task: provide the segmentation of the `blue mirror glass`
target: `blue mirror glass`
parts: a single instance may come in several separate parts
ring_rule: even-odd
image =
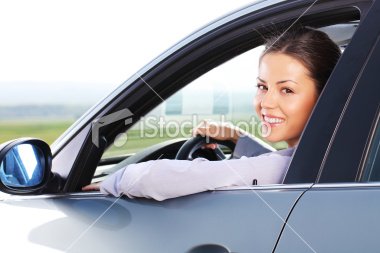
[[[7,152],[4,158],[0,164],[0,178],[2,182],[5,186],[14,187],[31,187],[39,185],[42,182],[44,174],[44,155],[40,148],[36,147],[31,144],[21,144],[16,146],[15,146]]]

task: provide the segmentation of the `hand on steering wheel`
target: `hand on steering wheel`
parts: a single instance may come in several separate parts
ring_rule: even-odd
[[[234,148],[239,136],[242,132],[242,130],[230,124],[222,124],[206,120],[203,120],[196,128],[191,131],[194,137],[185,142],[177,154],[176,159],[183,160],[189,160],[193,159],[192,155],[197,149],[203,148],[212,149],[214,154],[214,160],[221,160],[226,159],[226,157],[222,150],[216,145],[219,144],[229,147],[233,151]]]
[[[228,140],[218,140],[210,138],[208,143],[205,140],[209,138],[198,135],[196,136],[191,138],[184,143],[179,150],[175,158],[177,160],[193,160],[194,158],[192,155],[198,150],[202,148],[205,144],[216,143],[216,144],[220,144],[226,146],[232,150],[230,151],[233,151],[236,144],[232,141]],[[214,148],[216,149],[212,149],[212,151],[215,155],[214,154],[215,159],[212,160],[222,160],[226,159],[226,155],[223,152],[219,147]]]
[[[236,143],[240,135],[244,133],[244,131],[237,127],[229,123],[220,123],[209,120],[202,120],[200,124],[195,128],[192,130],[192,134],[194,138],[197,134],[198,135],[205,137],[210,137],[214,139],[214,140],[227,141],[231,141],[235,143]],[[214,149],[215,147],[216,146],[211,143],[207,143],[203,146],[209,148]]]

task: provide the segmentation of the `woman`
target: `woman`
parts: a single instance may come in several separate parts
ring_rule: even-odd
[[[279,37],[273,37],[267,41],[265,49],[260,58],[259,73],[257,80],[257,93],[254,99],[254,106],[257,114],[266,127],[266,139],[270,142],[286,141],[288,148],[284,150],[266,153],[258,156],[220,161],[209,161],[203,158],[197,158],[192,161],[172,160],[158,160],[129,165],[113,174],[100,184],[94,184],[84,187],[83,190],[100,190],[105,193],[117,196],[124,194],[130,197],[145,197],[161,200],[229,186],[249,186],[254,182],[258,184],[277,184],[282,183],[284,178],[295,147],[298,143],[303,129],[317,100],[341,53],[337,45],[324,33],[310,28],[301,27],[287,32]],[[240,146],[244,139],[249,138],[242,130],[231,127],[212,124],[205,124],[205,126],[196,128],[193,134],[209,135],[209,133],[231,133],[226,136],[216,135],[212,138],[236,141],[236,149]],[[208,148],[215,148],[214,144],[208,144]]]

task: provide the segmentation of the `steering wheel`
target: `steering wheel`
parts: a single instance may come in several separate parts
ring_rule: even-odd
[[[192,155],[198,151],[196,150],[200,150],[203,145],[207,143],[206,141],[206,137],[203,137],[199,135],[196,136],[191,138],[184,143],[179,150],[175,158],[177,160],[190,160],[194,159]],[[226,156],[220,148],[219,145],[215,150],[209,149],[207,152],[211,153],[213,158],[212,160],[222,160],[226,159]],[[226,146],[232,150],[233,151],[235,147],[236,144],[234,142],[230,141],[223,140],[223,141],[207,137],[210,139],[209,143],[213,143],[220,144]]]

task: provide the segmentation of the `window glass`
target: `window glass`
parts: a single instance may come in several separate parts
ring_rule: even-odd
[[[208,119],[226,123],[230,122],[251,133],[257,135],[260,128],[256,115],[254,114],[253,99],[256,89],[256,81],[259,57],[264,47],[257,47],[217,67],[190,83],[185,87],[173,95],[144,117],[125,133],[120,136],[111,147],[107,150],[103,156],[105,158],[121,155],[132,154],[152,145],[167,140],[182,137],[190,137],[190,130],[195,127],[204,119]],[[284,148],[286,143],[277,143],[275,148]]]
[[[165,108],[165,115],[178,115],[182,114],[183,100],[182,91],[179,91],[176,95],[169,98],[165,103],[166,103]]]
[[[373,137],[364,168],[363,177],[362,176],[362,181],[366,182],[371,181],[380,181],[380,124],[377,124],[377,128]]]

